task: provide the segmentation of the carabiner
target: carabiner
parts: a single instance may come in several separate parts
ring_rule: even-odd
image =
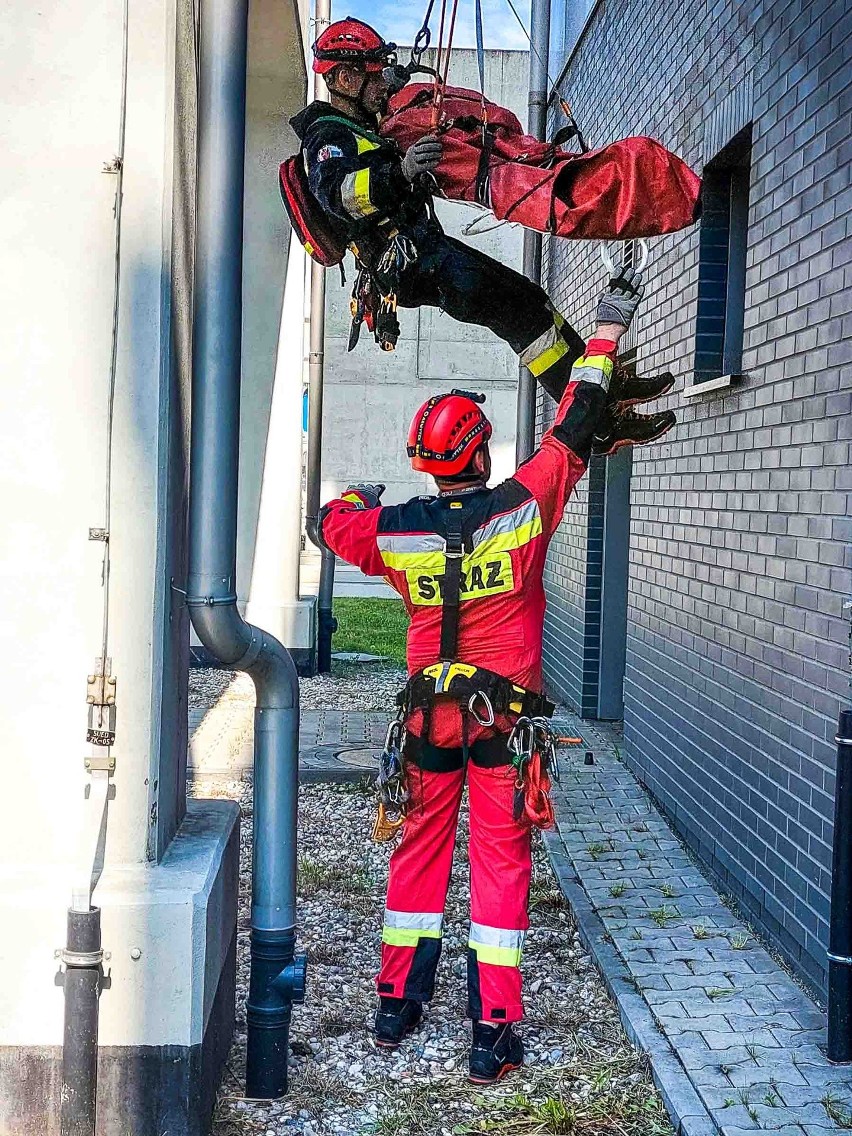
[[[607,271],[611,277],[615,277],[624,267],[623,258],[617,269],[609,245],[616,242],[602,241],[600,247],[600,256]],[[639,255],[637,261],[632,267],[641,270],[646,264],[649,258],[649,250],[647,242],[643,237],[636,240]]]
[[[484,691],[478,690],[471,695],[468,705],[468,710],[478,724],[484,727],[489,727],[495,724],[495,713],[490,699]],[[483,718],[477,713],[476,704],[480,698],[483,703],[487,713],[487,717]]]

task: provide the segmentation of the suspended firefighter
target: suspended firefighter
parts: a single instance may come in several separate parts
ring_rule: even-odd
[[[382,485],[354,484],[320,511],[321,538],[331,550],[367,574],[385,577],[400,594],[410,617],[407,648],[409,680],[398,698],[400,715],[389,736],[380,781],[390,806],[404,814],[401,842],[391,858],[374,1035],[379,1045],[394,1047],[417,1025],[433,992],[462,788],[467,774],[470,804],[470,931],[468,955],[468,1015],[474,1020],[469,1076],[478,1083],[491,1083],[523,1062],[523,1045],[511,1026],[523,1017],[519,963],[528,919],[532,826],[553,823],[548,797],[549,717],[554,709],[542,691],[543,572],[547,549],[573,488],[585,472],[600,425],[613,401],[617,343],[631,322],[642,292],[639,271],[622,268],[598,301],[596,332],[574,365],[552,425],[534,455],[503,483],[489,489],[491,425],[481,408],[482,396],[456,391],[431,397],[414,416],[406,447],[414,469],[434,476],[439,494],[381,508]]]
[[[408,78],[408,70],[395,65],[397,47],[361,21],[349,17],[328,27],[313,44],[314,70],[324,75],[331,102],[315,101],[291,121],[301,143],[301,152],[281,166],[281,189],[293,226],[310,254],[326,266],[341,262],[348,248],[355,255],[358,271],[353,293],[350,350],[355,344],[365,321],[382,348],[393,349],[400,334],[396,308],[437,307],[459,321],[485,326],[508,343],[550,396],[559,402],[575,361],[583,354],[583,341],[538,286],[516,271],[445,234],[432,209],[433,180],[430,176],[442,159],[442,142],[436,136],[419,137],[403,151],[395,141],[377,132],[391,95]],[[628,406],[662,396],[674,383],[671,374],[639,379],[616,364],[613,382],[618,394],[593,446],[596,453],[609,453],[619,445],[656,441],[675,423],[673,411],[645,416],[631,411]]]

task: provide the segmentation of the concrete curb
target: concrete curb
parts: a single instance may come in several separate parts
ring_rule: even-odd
[[[621,1021],[632,1044],[649,1058],[653,1078],[672,1120],[677,1136],[719,1136],[721,1131],[704,1105],[690,1078],[665,1035],[661,1032],[644,998],[635,990],[632,976],[608,936],[606,930],[577,874],[558,832],[544,832],[543,839],[551,865],[574,915],[581,941],[593,959],[618,1010]]]

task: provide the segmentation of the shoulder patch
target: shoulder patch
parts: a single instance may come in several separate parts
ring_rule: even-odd
[[[324,145],[319,150],[317,154],[317,161],[322,162],[330,159],[343,157],[343,150],[334,145]]]

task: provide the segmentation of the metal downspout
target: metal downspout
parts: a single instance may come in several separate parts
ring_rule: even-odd
[[[291,1005],[304,999],[305,959],[295,957],[295,916],[299,698],[297,674],[289,653],[274,637],[245,622],[237,610],[236,565],[242,298],[242,250],[248,0],[202,0],[200,10],[200,74],[198,120],[198,190],[194,306],[190,488],[188,604],[193,625],[204,646],[225,666],[249,673],[255,683],[254,824],[251,929],[251,972],[247,1011],[248,1038],[246,1095],[269,1100],[286,1093]]]
[[[325,268],[312,260],[310,278],[310,303],[308,448],[306,483],[306,536],[320,549],[321,559],[317,604],[317,672],[327,674],[331,669],[331,640],[337,625],[333,615],[335,555],[319,541],[318,524],[321,486],[324,371],[325,311],[326,290]],[[314,38],[318,37],[331,21],[331,0],[315,0]],[[327,98],[327,89],[321,75],[314,73],[314,99]]]
[[[538,139],[545,140],[547,127],[549,38],[550,34],[550,0],[532,0],[531,11],[528,113],[528,133]],[[519,371],[516,436],[516,464],[519,465],[530,457],[535,448],[536,382],[530,371],[521,364]],[[542,234],[525,229],[523,251],[523,274],[540,285],[542,258]]]

